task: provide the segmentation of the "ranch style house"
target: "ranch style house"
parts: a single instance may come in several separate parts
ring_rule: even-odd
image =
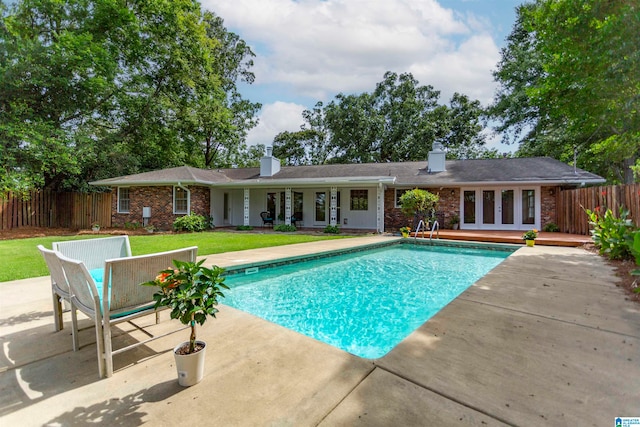
[[[128,222],[154,225],[158,230],[171,230],[174,219],[191,212],[210,217],[216,227],[245,225],[256,227],[277,224],[293,224],[299,227],[324,229],[327,225],[372,232],[395,231],[405,225],[411,226],[413,219],[402,215],[398,202],[401,195],[409,189],[420,188],[439,195],[437,218],[441,228],[451,228],[453,218],[459,218],[459,229],[512,230],[542,229],[546,224],[555,223],[558,190],[606,182],[602,177],[547,157],[464,160],[445,160],[445,153],[441,145],[435,144],[426,161],[360,164],[336,164],[309,166],[281,166],[268,146],[259,168],[201,169],[184,166],[95,181],[91,185],[110,187],[113,193],[112,225],[123,225]]]

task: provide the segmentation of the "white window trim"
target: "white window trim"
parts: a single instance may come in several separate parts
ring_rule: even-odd
[[[120,190],[124,188],[130,189],[130,187],[118,187],[117,190],[117,202],[116,200],[117,206],[117,213],[122,214],[129,214],[130,212],[130,201],[131,203],[130,195],[131,197],[130,192],[129,190],[129,210],[125,211],[120,209],[121,202],[120,204],[121,199],[120,194]]]
[[[173,189],[173,214],[189,214],[191,210],[190,207],[190,191],[188,188],[179,186],[174,186]],[[177,212],[176,205],[176,189],[179,188],[186,191],[187,195],[187,208],[186,212],[178,211]]]

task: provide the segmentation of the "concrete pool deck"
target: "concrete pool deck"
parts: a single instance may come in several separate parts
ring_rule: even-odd
[[[70,317],[65,313],[65,330],[54,333],[49,277],[0,283],[0,425],[183,425],[270,426],[362,426],[499,425],[536,426],[556,425],[613,426],[615,416],[640,416],[640,305],[626,300],[612,268],[596,255],[577,248],[538,246],[521,248],[418,329],[382,359],[365,360],[224,305],[217,318],[200,327],[198,337],[208,342],[205,380],[187,389],[178,386],[171,349],[189,335],[183,331],[114,357],[114,377],[98,380],[94,332],[88,319],[81,317],[80,352],[71,352]],[[330,250],[393,239],[388,237],[366,237],[295,245],[209,256],[207,260],[222,267]],[[123,333],[114,339],[116,348],[144,337],[128,324],[115,327]],[[151,315],[138,322],[157,334],[177,327],[163,311],[163,321],[156,326]]]

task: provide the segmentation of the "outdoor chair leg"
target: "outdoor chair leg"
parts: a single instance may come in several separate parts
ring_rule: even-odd
[[[77,316],[77,311],[73,303],[70,303],[70,307],[72,323],[72,339],[73,351],[79,351],[79,334]]]
[[[104,377],[108,378],[113,375],[113,359],[112,348],[111,335],[110,324],[107,318],[103,323],[103,347],[102,345],[103,352],[104,366],[105,372]]]
[[[60,296],[53,292],[53,300],[54,322],[55,332],[62,330],[64,326],[63,322],[62,313],[62,305]]]
[[[98,358],[98,364],[99,376],[102,380],[106,375],[105,361],[104,340],[104,336],[102,326],[96,322],[96,343]]]

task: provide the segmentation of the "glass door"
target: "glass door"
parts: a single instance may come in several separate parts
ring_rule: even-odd
[[[501,224],[506,225],[514,225],[515,223],[514,212],[515,214],[515,198],[513,189],[501,189],[501,204],[500,208],[501,212]]]
[[[496,201],[495,190],[483,190],[482,193],[482,226],[492,226],[496,224]]]
[[[229,219],[231,215],[231,210],[229,198],[229,193],[225,192],[223,195],[223,224],[228,225],[229,223]]]
[[[540,215],[539,200],[539,189],[533,188],[483,188],[481,189],[463,189],[461,197],[462,229],[512,230],[530,228],[538,224]]]
[[[327,192],[315,192],[315,210],[314,223],[317,225],[326,225],[327,209]]]

